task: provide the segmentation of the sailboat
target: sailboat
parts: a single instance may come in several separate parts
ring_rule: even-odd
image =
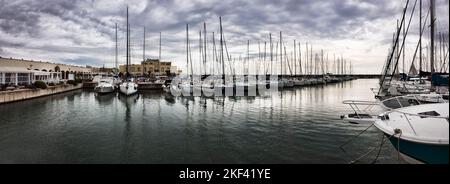
[[[119,89],[121,93],[128,96],[128,95],[132,95],[137,93],[138,88],[138,84],[135,83],[133,78],[131,78],[128,69],[129,69],[130,59],[129,55],[130,47],[129,49],[130,40],[129,36],[130,36],[129,32],[128,13],[128,6],[127,8],[127,42],[126,61],[126,76],[125,80],[121,85],[120,83]]]

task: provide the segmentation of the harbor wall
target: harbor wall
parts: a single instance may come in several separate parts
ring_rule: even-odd
[[[80,89],[82,88],[82,84],[75,85],[77,86],[71,85],[50,86],[46,89],[25,89],[10,91],[4,91],[0,92],[0,104],[8,103],[18,101],[41,97],[55,94],[62,93],[74,90]]]

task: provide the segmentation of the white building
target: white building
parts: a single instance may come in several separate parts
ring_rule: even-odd
[[[6,84],[18,86],[23,85],[27,85],[32,84],[36,81],[43,81],[47,83],[57,83],[61,80],[61,76],[62,77],[60,72],[46,72],[42,71],[30,70],[24,68],[18,67],[0,67],[0,84]]]

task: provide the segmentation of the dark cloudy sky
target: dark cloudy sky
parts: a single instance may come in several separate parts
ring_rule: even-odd
[[[316,53],[322,49],[329,54],[331,60],[333,54],[341,55],[353,62],[356,73],[379,73],[386,57],[396,24],[396,20],[400,18],[406,0],[205,0],[133,0],[123,1],[101,0],[0,0],[0,56],[59,62],[78,65],[114,66],[115,23],[119,23],[119,63],[124,64],[124,33],[126,5],[130,6],[130,21],[132,32],[133,63],[140,63],[142,55],[143,26],[147,29],[147,42],[146,57],[157,57],[159,32],[162,32],[162,59],[172,60],[181,68],[185,68],[185,23],[190,24],[194,60],[198,60],[197,52],[198,34],[204,21],[207,23],[208,38],[211,42],[211,31],[218,32],[219,15],[223,17],[223,26],[228,45],[233,57],[245,56],[247,40],[251,43],[250,53],[258,53],[258,42],[268,41],[270,32],[274,34],[273,39],[278,40],[279,31],[283,31],[284,43],[287,47],[291,47],[294,39],[301,42],[303,51],[305,42],[312,44]],[[448,32],[448,0],[437,0],[437,16],[438,32]],[[408,36],[406,52],[407,56],[412,55],[417,42],[418,22],[418,15],[414,14],[411,26],[411,35]],[[424,11],[427,11],[429,0],[424,0]]]

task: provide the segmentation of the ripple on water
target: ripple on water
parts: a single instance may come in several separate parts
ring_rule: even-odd
[[[359,80],[349,82],[316,87],[305,87],[283,91],[268,97],[198,98],[172,98],[161,93],[143,92],[139,96],[127,98],[116,94],[108,95],[97,95],[91,91],[80,90],[62,94],[4,105],[0,105],[0,163],[347,163],[378,144],[381,134],[374,128],[370,130],[359,139],[347,145],[345,153],[337,147],[366,127],[359,125],[351,125],[341,121],[339,115],[351,112],[341,101],[349,99],[372,100],[373,96],[369,89],[377,86],[377,80]],[[396,155],[391,146],[382,149],[385,154],[379,159],[385,163],[396,163]]]

